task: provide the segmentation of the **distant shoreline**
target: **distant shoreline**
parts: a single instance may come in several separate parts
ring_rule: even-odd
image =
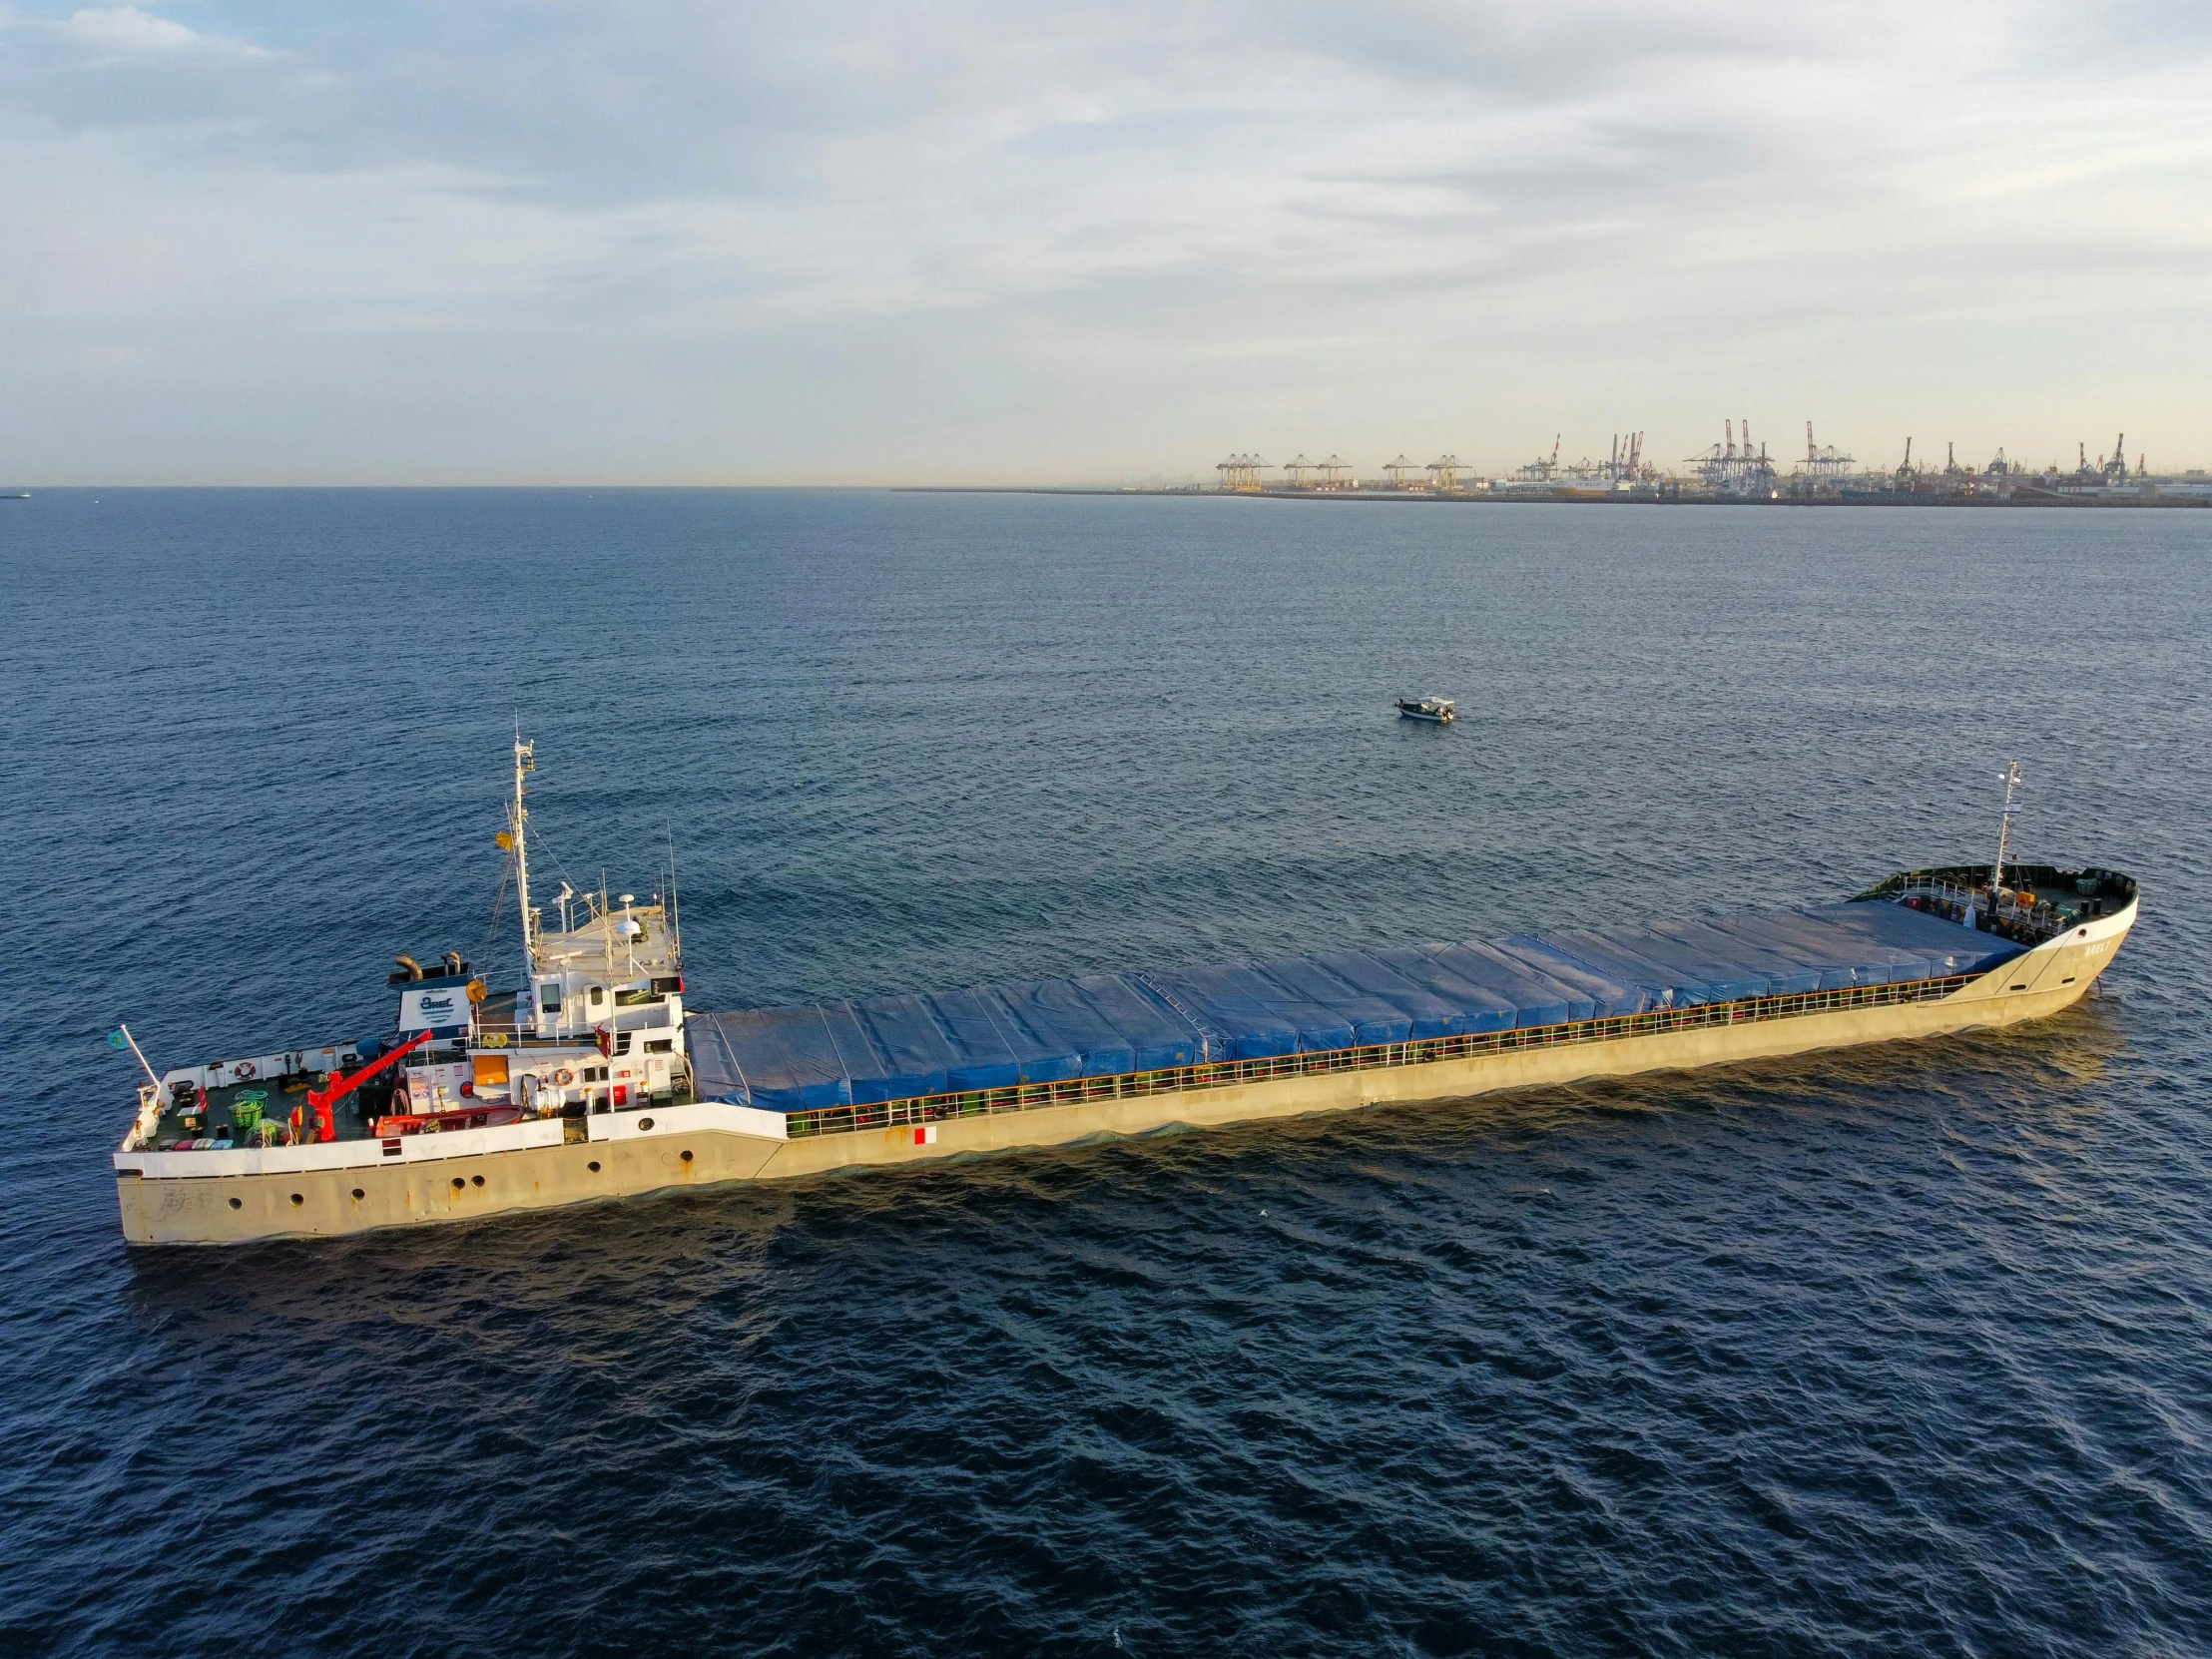
[[[2212,506],[2212,495],[2080,496],[2038,491],[2024,496],[1948,495],[1870,491],[1843,496],[1782,496],[1769,498],[1644,489],[1606,492],[1534,491],[1466,492],[1304,490],[1227,491],[1215,488],[1064,486],[907,485],[889,487],[891,493],[1000,494],[1045,496],[1126,497],[1455,505],[1627,506],[1638,505],[1809,508],[1857,507],[1970,509],[2023,508],[2086,510],[2200,509]]]

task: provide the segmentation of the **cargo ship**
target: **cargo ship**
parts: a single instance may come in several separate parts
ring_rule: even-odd
[[[1188,1126],[1208,1126],[1778,1056],[2041,1019],[2079,1000],[2113,958],[2137,917],[2136,881],[2113,870],[2016,863],[2007,857],[2012,776],[1994,862],[1905,870],[1841,901],[1474,940],[1063,978],[716,1013],[687,1012],[676,893],[577,894],[564,882],[550,918],[530,900],[526,794],[535,756],[518,736],[502,845],[519,898],[522,978],[497,994],[455,953],[427,965],[403,955],[386,982],[396,1010],[390,1032],[155,1072],[126,1028],[116,1036],[145,1069],[135,1116],[113,1156],[123,1233],[132,1244],[224,1243],[457,1221],[681,1188],[798,1177]]]

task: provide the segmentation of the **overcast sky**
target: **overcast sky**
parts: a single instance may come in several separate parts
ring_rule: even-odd
[[[1504,469],[1563,439],[1568,459],[1641,427],[1659,459],[1688,455],[1744,416],[1777,453],[1802,453],[1804,428],[1882,465],[1957,440],[1962,460],[2096,456],[2123,430],[2154,466],[2212,465],[2212,5],[2197,1],[1762,5],[1626,0],[1558,4],[899,3],[246,4],[185,0],[126,7],[0,6],[0,482],[1070,481],[1206,475],[1229,450],[1343,455],[1368,469],[1401,451]]]

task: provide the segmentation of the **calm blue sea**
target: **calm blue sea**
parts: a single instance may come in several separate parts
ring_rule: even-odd
[[[0,1650],[8,1654],[2179,1654],[2212,1651],[2212,514],[1500,508],[866,493],[48,491],[0,506],[0,842],[10,891],[0,1033]],[[127,1018],[159,1065],[383,1030],[392,952],[515,955],[492,913],[506,748],[516,724],[537,741],[540,877],[650,891],[675,845],[695,1002],[708,1007],[1833,898],[1903,865],[1988,856],[2003,762],[2023,762],[2022,855],[2112,863],[2142,878],[2146,916],[2096,1001],[2017,1033],[683,1197],[323,1244],[130,1254],[119,1243],[107,1155],[128,1119],[133,1072],[102,1035]],[[1453,730],[1396,722],[1394,694],[1456,696]]]

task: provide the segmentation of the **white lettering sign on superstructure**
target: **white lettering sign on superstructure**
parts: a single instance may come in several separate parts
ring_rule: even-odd
[[[471,1014],[465,987],[455,985],[435,988],[409,988],[401,992],[398,1029],[402,1035],[433,1028],[446,1028],[468,1024]]]

